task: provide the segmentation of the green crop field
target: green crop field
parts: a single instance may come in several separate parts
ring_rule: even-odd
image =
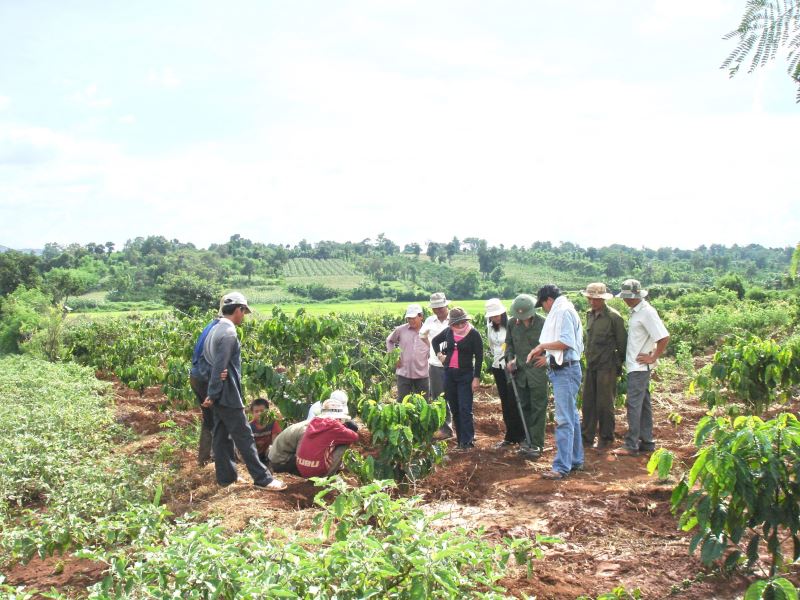
[[[284,274],[287,278],[302,277],[337,276],[341,276],[358,275],[353,265],[341,259],[322,259],[300,258],[293,258],[288,261],[284,267]]]

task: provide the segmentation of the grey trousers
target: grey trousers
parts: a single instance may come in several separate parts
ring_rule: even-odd
[[[236,482],[238,476],[235,465],[234,447],[238,450],[255,484],[260,485],[268,485],[273,478],[269,469],[259,460],[253,434],[245,415],[244,408],[235,408],[215,405],[213,407],[214,427],[212,437],[212,443],[215,460],[216,479],[219,485],[225,486]]]
[[[628,428],[624,443],[625,448],[638,451],[641,445],[645,449],[652,449],[653,443],[653,420],[651,398],[649,391],[650,371],[635,371],[627,373],[627,399],[626,403]]]
[[[402,401],[408,394],[421,394],[427,398],[429,391],[429,377],[414,379],[399,375],[397,375],[397,381],[398,401]]]
[[[430,392],[429,399],[434,400],[438,398],[444,393],[444,378],[445,368],[432,365],[430,365],[429,368]],[[446,415],[445,422],[443,427],[449,428],[452,433],[452,429],[453,417],[449,405],[445,402],[446,410]]]

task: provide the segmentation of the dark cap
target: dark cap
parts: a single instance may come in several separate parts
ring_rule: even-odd
[[[472,317],[461,307],[454,307],[449,311],[449,315],[448,317],[450,325],[456,324],[465,321],[471,320]]]
[[[556,285],[552,284],[548,284],[541,287],[537,294],[537,301],[535,305],[537,307],[541,307],[544,301],[549,298],[556,299],[561,295],[560,289]]]

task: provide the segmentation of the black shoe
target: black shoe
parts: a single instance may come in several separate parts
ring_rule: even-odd
[[[504,440],[494,445],[494,448],[505,448],[513,445],[517,445],[519,443],[517,442],[513,442],[508,440]]]
[[[525,445],[520,445],[518,452],[522,457],[528,460],[538,460],[541,456],[542,453],[540,448],[536,447],[529,447]]]
[[[651,442],[650,443],[640,442],[638,449],[640,451],[638,452],[651,453],[655,451],[655,443]]]
[[[582,463],[575,465],[571,468],[571,472],[581,472],[585,471],[585,467],[583,463]]]
[[[459,449],[457,450],[467,451],[473,448],[474,448],[474,443],[467,443],[465,444],[458,444],[457,448]]]

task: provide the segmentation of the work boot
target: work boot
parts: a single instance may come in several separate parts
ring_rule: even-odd
[[[201,431],[198,449],[198,465],[203,466],[212,460],[212,434],[210,430],[204,426],[201,426]]]

